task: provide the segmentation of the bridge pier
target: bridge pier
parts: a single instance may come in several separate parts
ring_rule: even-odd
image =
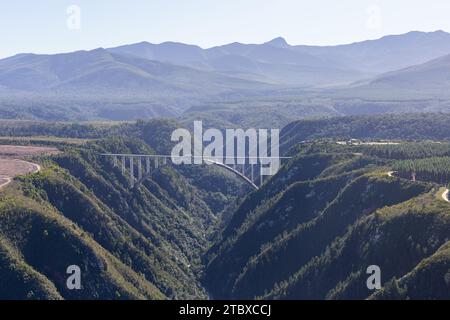
[[[130,182],[131,186],[134,186],[134,161],[133,157],[129,157],[130,167]]]
[[[262,180],[264,180],[263,177],[261,167],[260,169],[260,188],[262,186],[264,181]]]
[[[138,159],[138,180],[141,181],[142,177],[142,163],[141,159],[142,160],[140,156]]]

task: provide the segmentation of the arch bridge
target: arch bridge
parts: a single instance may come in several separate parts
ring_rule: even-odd
[[[134,154],[123,154],[105,153],[100,156],[107,158],[112,158],[114,166],[119,167],[124,175],[128,174],[131,186],[134,187],[139,186],[143,181],[149,177],[154,169],[158,169],[160,166],[171,165],[172,163],[172,155],[156,155]],[[253,159],[249,157],[234,157],[235,160],[244,159],[244,164],[235,164],[229,165],[217,160],[216,158],[210,158],[202,157],[204,163],[215,165],[233,173],[254,189],[257,190],[264,183],[264,177],[261,173],[261,167],[264,165],[259,161],[262,159],[266,160],[275,158],[267,157],[255,158],[257,163],[245,163],[245,159]],[[277,160],[288,159],[291,157],[276,157]],[[196,156],[187,156],[187,157],[192,159]],[[179,157],[185,159],[186,156],[182,157]]]

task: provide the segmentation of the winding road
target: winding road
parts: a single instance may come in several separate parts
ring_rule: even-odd
[[[7,186],[12,182],[14,177],[27,174],[40,172],[42,167],[38,164],[22,160],[16,159],[0,159],[0,190]]]
[[[450,203],[449,195],[450,191],[450,190],[446,188],[442,194],[441,196],[443,200]],[[395,171],[390,171],[386,173],[389,177],[394,177]]]
[[[35,156],[44,155],[52,155],[60,153],[59,149],[52,147],[44,147],[25,145],[18,145],[0,144],[0,189],[3,189],[11,183],[15,177],[41,171],[41,165],[24,160],[29,159]]]
[[[8,177],[0,177],[0,182],[3,181],[7,181],[1,184],[0,185],[0,189],[1,189],[10,183],[11,183],[12,179]]]
[[[449,197],[449,189],[445,189],[445,190],[442,194],[442,199],[447,202],[450,202]]]

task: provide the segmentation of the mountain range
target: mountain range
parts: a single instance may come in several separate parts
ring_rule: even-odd
[[[0,61],[0,118],[31,118],[61,120],[77,120],[100,119],[126,120],[161,116],[170,117],[179,116],[189,109],[201,105],[213,106],[220,102],[263,99],[270,100],[274,98],[311,95],[335,99],[343,96],[347,98],[361,97],[379,100],[400,98],[413,100],[418,97],[447,98],[449,74],[450,34],[443,31],[430,32],[413,32],[345,45],[331,46],[290,45],[284,38],[277,38],[262,44],[249,44],[235,43],[204,49],[198,46],[172,42],[157,44],[145,42],[111,48],[60,54],[20,54]],[[319,111],[317,115],[329,114],[328,109],[336,107],[332,103]],[[337,109],[336,114],[343,114]]]
[[[167,90],[172,94],[187,94],[206,86],[215,93],[220,92],[221,88],[236,89],[253,89],[259,84],[248,81],[158,61],[116,54],[104,49],[97,49],[90,51],[81,51],[72,53],[51,55],[44,55],[24,54],[0,61],[0,82],[4,87],[19,90],[43,93],[48,92],[89,94],[93,95],[104,94],[114,94],[114,90],[119,90],[121,94],[140,94],[165,96]]]
[[[108,51],[116,53],[211,71],[249,77],[256,77],[261,80],[293,86],[329,85],[352,80],[366,76],[388,72],[423,63],[436,58],[450,53],[450,34],[443,31],[437,31],[432,33],[412,32],[401,35],[387,36],[380,39],[367,41],[345,45],[331,46],[321,46],[289,45],[286,40],[280,37],[262,44],[249,44],[233,43],[221,46],[205,49],[196,46],[179,43],[167,42],[159,44],[153,44],[146,42],[112,48]]]
[[[446,90],[450,84],[450,54],[419,65],[410,66],[403,69],[386,73],[369,80],[363,85],[378,89],[387,88],[394,88],[410,90]]]

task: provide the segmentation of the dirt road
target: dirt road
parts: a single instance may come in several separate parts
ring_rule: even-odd
[[[442,197],[444,201],[449,202],[450,202],[449,197],[449,189],[447,189],[442,193]]]
[[[442,199],[445,201],[450,203],[449,196],[450,189],[449,191],[449,189],[445,189],[445,190],[442,194]],[[395,171],[390,171],[386,173],[389,177],[394,177]]]
[[[387,172],[387,175],[390,177],[394,177],[395,171],[391,171]]]
[[[13,178],[17,176],[26,174],[39,172],[41,169],[40,165],[26,161],[17,159],[0,159],[0,189],[5,187],[12,182]]]
[[[11,183],[12,179],[8,177],[0,177],[0,189],[1,189],[10,183]]]

